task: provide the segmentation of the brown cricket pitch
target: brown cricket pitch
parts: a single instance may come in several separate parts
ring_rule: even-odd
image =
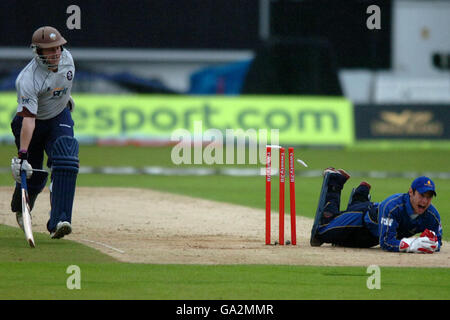
[[[368,266],[373,264],[381,266],[434,267],[450,267],[450,246],[448,242],[444,242],[441,252],[430,255],[382,252],[379,247],[367,249],[355,249],[329,246],[311,247],[309,241],[312,219],[297,216],[297,246],[266,246],[264,242],[265,234],[265,210],[194,198],[145,189],[127,188],[101,188],[79,187],[76,191],[72,224],[74,232],[63,239],[73,240],[95,248],[124,262],[163,264],[272,264],[295,265],[340,266]],[[49,211],[48,190],[39,196],[33,211],[33,232],[47,232],[45,228]],[[0,187],[0,223],[17,227],[15,216],[10,210],[9,203],[13,191],[13,187]],[[272,211],[272,239],[278,239],[278,212]],[[286,214],[285,228],[286,240],[290,240],[289,222]]]

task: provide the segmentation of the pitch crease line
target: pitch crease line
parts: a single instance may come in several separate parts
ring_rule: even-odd
[[[83,241],[92,243],[100,245],[116,251],[120,253],[125,253],[125,251],[118,249],[114,247],[108,245],[104,243],[96,241],[85,239],[80,239]]]

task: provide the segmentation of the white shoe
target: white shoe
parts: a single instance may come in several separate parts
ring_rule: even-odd
[[[23,232],[24,230],[23,219],[22,212],[16,212],[16,220],[19,226],[22,230]]]
[[[71,233],[72,231],[71,225],[69,222],[65,221],[61,221],[57,223],[56,230],[50,234],[51,238],[54,239],[59,239]]]

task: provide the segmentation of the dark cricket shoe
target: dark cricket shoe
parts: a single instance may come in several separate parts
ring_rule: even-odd
[[[352,202],[363,202],[370,201],[371,198],[369,193],[371,188],[371,185],[368,183],[364,181],[360,183],[360,184],[355,190],[353,195],[352,196]]]
[[[329,167],[323,171],[323,174],[324,178],[327,178],[327,187],[329,191],[334,192],[340,192],[343,188],[344,185],[350,177],[350,173],[349,175],[345,170],[341,169],[336,169],[332,167]]]
[[[343,169],[338,169],[337,171],[347,180],[351,177],[350,174]]]
[[[327,192],[339,192],[342,190],[343,186],[350,176],[345,170],[341,169],[336,169],[333,167],[327,167],[323,172],[324,182],[323,180],[320,196],[319,203],[314,220],[313,226],[311,231],[310,242],[310,246],[321,246],[324,242],[319,239],[318,232],[319,226],[323,224],[329,223],[335,216],[332,212],[333,210],[329,211],[325,210],[327,204],[325,203],[326,197]]]
[[[331,176],[340,176],[340,174],[334,167],[330,167],[323,170],[323,175],[324,179],[322,183],[322,187],[320,193],[319,202],[314,219],[310,237],[310,246],[320,246],[324,243],[319,240],[318,234],[318,230],[323,218],[323,208],[325,205],[325,198],[328,187],[328,183]]]
[[[359,187],[366,187],[370,192],[371,187],[372,186],[368,183],[364,181],[360,183]]]
[[[339,173],[338,170],[337,170],[333,167],[329,167],[325,169],[322,174],[325,178],[326,174],[330,173],[331,174],[335,173]]]
[[[337,174],[342,176],[345,178],[345,182],[346,181],[351,177],[350,174],[343,169],[336,169],[333,167],[328,167],[323,171],[322,175],[325,177],[326,174]]]
[[[57,225],[55,231],[50,234],[51,238],[54,239],[59,239],[71,233],[72,231],[71,225],[69,222],[65,221],[59,221]]]
[[[320,241],[317,237],[317,235],[312,235],[310,239],[310,245],[314,247],[322,246],[321,245],[325,242]]]

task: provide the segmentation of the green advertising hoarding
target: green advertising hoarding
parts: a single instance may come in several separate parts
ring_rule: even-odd
[[[257,130],[264,129],[278,129],[280,143],[298,145],[348,145],[354,142],[353,106],[347,99],[339,97],[275,96],[180,96],[146,95],[107,95],[73,94],[76,106],[73,113],[76,137],[82,139],[148,139],[169,140],[173,132],[178,129],[194,130],[194,124],[200,121],[202,130],[215,129],[223,131],[227,129]],[[9,124],[16,111],[16,94],[3,92],[0,96],[0,139],[4,140],[12,136]]]

